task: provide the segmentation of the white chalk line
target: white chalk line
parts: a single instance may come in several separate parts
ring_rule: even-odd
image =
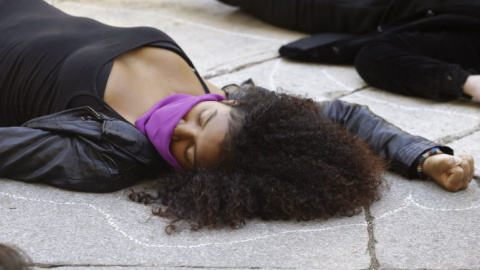
[[[270,89],[273,90],[277,89],[276,88],[275,81],[274,77],[279,68],[279,67],[281,63],[281,58],[280,58],[276,60],[274,64],[274,67],[271,72],[269,76],[270,85]]]
[[[118,233],[127,239],[139,245],[154,248],[179,248],[184,249],[197,248],[215,245],[230,245],[255,241],[295,233],[308,233],[334,230],[342,228],[359,226],[364,227],[368,226],[366,222],[334,226],[325,228],[309,229],[291,230],[260,236],[239,240],[224,242],[211,242],[194,245],[167,245],[151,244],[143,242],[127,233],[119,226],[114,218],[104,210],[91,204],[85,203],[61,202],[57,202],[49,200],[35,199],[11,194],[0,191],[0,195],[6,196],[18,200],[69,206],[82,207],[86,207],[94,210],[101,214],[107,221],[107,224],[113,228]],[[480,208],[480,204],[464,208],[433,208],[422,205],[414,200],[411,194],[406,198],[405,198],[402,206],[394,210],[388,212],[374,219],[379,220],[404,210],[411,205],[425,210],[434,211],[466,211]]]
[[[453,211],[456,212],[466,211],[478,209],[480,208],[480,204],[467,207],[463,208],[438,208],[428,207],[423,205],[419,203],[414,200],[412,194],[409,194],[404,200],[402,206],[396,209],[383,214],[375,218],[375,220],[380,220],[386,217],[394,214],[398,212],[402,211],[411,206],[414,206],[424,210],[432,211],[447,212]]]
[[[121,8],[110,8],[109,6],[108,10],[112,11],[134,13],[138,13],[147,14],[156,17],[161,17],[172,20],[174,22],[185,24],[191,26],[224,34],[228,35],[259,40],[277,44],[281,45],[282,44],[286,43],[286,41],[249,34],[241,33],[230,31],[224,29],[211,26],[197,22],[183,19],[176,17],[163,14],[159,14],[158,12],[147,10],[137,10]],[[68,4],[74,6],[78,6],[85,7],[96,10],[105,11],[105,8],[101,8],[101,7],[76,3],[69,2]]]
[[[333,230],[346,227],[361,226],[366,226],[366,223],[362,223],[342,225],[325,228],[312,229],[290,230],[277,233],[254,237],[245,239],[226,242],[212,242],[193,245],[162,245],[145,243],[127,233],[118,225],[113,217],[104,210],[91,204],[85,203],[61,202],[57,202],[48,200],[28,198],[3,192],[0,192],[0,195],[6,196],[12,198],[12,199],[51,204],[60,205],[82,207],[86,207],[94,210],[101,214],[107,220],[107,224],[114,228],[114,230],[129,240],[139,245],[157,248],[180,248],[184,249],[197,248],[215,245],[229,245],[254,241],[256,241],[282,235],[294,233],[301,233],[325,231]]]
[[[350,87],[344,84],[340,81],[338,80],[333,76],[328,73],[326,69],[322,69],[321,72],[329,79],[334,82],[338,85],[349,91],[353,91],[356,89],[352,87]]]
[[[414,200],[412,196],[410,194],[410,196],[406,198],[406,200],[407,202],[412,204],[417,207],[425,210],[434,211],[448,212],[451,211],[466,211],[478,209],[480,208],[480,204],[476,205],[473,205],[469,207],[461,208],[437,208],[429,207],[422,205]]]
[[[404,201],[401,207],[398,208],[388,212],[380,216],[376,217],[375,216],[375,220],[380,220],[386,217],[397,213],[404,210],[410,206],[410,205],[407,200],[411,195],[410,194]]]

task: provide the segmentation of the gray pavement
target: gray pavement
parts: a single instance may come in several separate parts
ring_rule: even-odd
[[[471,183],[468,189],[457,193],[450,193],[431,182],[417,180],[409,181],[393,173],[387,173],[382,191],[382,199],[355,217],[305,222],[269,222],[254,220],[237,230],[225,229],[192,232],[185,228],[182,232],[169,236],[164,233],[165,220],[151,216],[149,208],[129,201],[124,192],[105,194],[88,194],[65,191],[39,184],[27,184],[0,178],[0,242],[16,245],[26,251],[32,258],[37,269],[52,268],[64,270],[117,269],[194,269],[198,268],[273,269],[480,269],[480,191],[478,178]],[[68,13],[90,17],[109,24],[124,26],[148,25],[164,30],[178,42],[192,59],[203,76],[220,86],[231,83],[239,83],[251,77],[258,85],[275,89],[280,87],[292,93],[304,94],[319,100],[339,98],[352,102],[368,105],[373,111],[407,131],[453,147],[459,153],[466,152],[472,154],[480,163],[480,104],[460,101],[441,103],[400,96],[380,91],[367,86],[351,67],[296,63],[277,58],[277,51],[280,45],[303,36],[303,34],[269,26],[233,8],[211,0],[54,0],[49,2]],[[149,188],[148,183],[134,189]]]

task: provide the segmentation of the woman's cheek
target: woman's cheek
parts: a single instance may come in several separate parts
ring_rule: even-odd
[[[186,162],[183,154],[182,148],[185,148],[184,144],[185,144],[184,142],[180,141],[172,141],[170,144],[170,151],[171,153],[180,164],[180,165],[185,166]]]

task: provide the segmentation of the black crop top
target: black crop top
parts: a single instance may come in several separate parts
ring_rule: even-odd
[[[147,27],[133,27],[129,28],[109,26],[88,18],[70,16],[41,0],[26,0],[4,1],[0,0],[0,32],[2,36],[0,40],[0,126],[11,126],[20,125],[30,119],[74,107],[88,105],[98,109],[104,108],[103,96],[114,58],[130,50],[144,46],[155,46],[171,50],[180,55],[192,68],[208,94],[208,89],[196,71],[191,61],[176,43],[166,34],[158,29]],[[119,117],[115,112],[113,116]]]

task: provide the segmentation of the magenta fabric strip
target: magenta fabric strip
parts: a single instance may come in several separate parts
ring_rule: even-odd
[[[174,130],[178,122],[197,104],[204,101],[223,101],[227,99],[220,94],[206,94],[198,96],[194,96],[185,94],[173,94],[161,100],[157,103],[144,115],[135,122],[135,126],[144,134],[145,134],[161,156],[177,171],[182,171],[183,167],[178,162],[172,154],[170,150],[170,144]]]

